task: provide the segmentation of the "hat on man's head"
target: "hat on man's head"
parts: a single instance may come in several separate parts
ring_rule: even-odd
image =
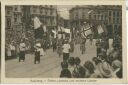
[[[95,68],[92,62],[91,61],[87,61],[84,63],[84,67],[88,70],[91,72],[89,73],[93,73]]]
[[[111,78],[112,76],[112,70],[110,66],[107,62],[103,62],[103,63],[99,65],[99,70],[102,75],[103,75],[103,77],[107,78]]]
[[[79,65],[81,62],[80,58],[78,57],[77,56],[74,60],[76,65]]]
[[[70,65],[74,65],[75,61],[74,57],[69,57],[68,62]]]
[[[97,57],[93,57],[92,61],[96,62],[94,63],[97,64],[101,62],[101,60]]]
[[[36,47],[41,47],[41,44],[40,43],[36,43]]]

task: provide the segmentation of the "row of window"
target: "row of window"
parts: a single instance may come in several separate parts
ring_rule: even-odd
[[[54,9],[48,9],[44,8],[38,9],[37,7],[33,7],[32,12],[35,13],[39,13],[40,15],[40,13],[44,15],[54,15],[55,17],[56,13],[56,10]]]
[[[117,17],[121,16],[121,12],[119,11],[109,11],[109,16],[112,16],[112,14],[114,18],[115,17],[117,16]]]

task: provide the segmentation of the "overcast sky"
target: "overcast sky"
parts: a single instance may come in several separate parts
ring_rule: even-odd
[[[126,5],[128,11],[128,0],[126,0]]]
[[[69,10],[75,6],[76,5],[59,5],[57,6],[58,12],[62,18],[63,17],[65,19],[69,19]]]

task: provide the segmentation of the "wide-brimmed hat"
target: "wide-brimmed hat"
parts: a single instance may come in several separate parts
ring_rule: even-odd
[[[100,73],[104,76],[103,77],[107,78],[111,78],[112,76],[112,70],[110,66],[107,62],[104,62],[99,65],[99,69]]]
[[[36,47],[41,47],[41,44],[40,43],[36,43]]]
[[[117,60],[115,60],[112,62],[112,66],[116,68],[121,68],[122,66],[121,61]]]
[[[81,63],[81,61],[79,57],[77,57],[74,59],[74,63],[77,65]]]

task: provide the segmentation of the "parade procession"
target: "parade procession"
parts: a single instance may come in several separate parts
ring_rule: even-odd
[[[121,6],[117,5],[108,6],[106,5],[95,5],[97,6],[90,5],[84,6],[86,5],[70,5],[72,6],[66,5],[59,6],[51,5],[35,5],[30,6],[18,5],[9,5],[5,7],[5,19],[6,23],[5,30],[6,34],[5,47],[5,69],[6,77],[21,78],[28,78],[26,77],[33,78],[122,78],[122,38],[122,10]]]

